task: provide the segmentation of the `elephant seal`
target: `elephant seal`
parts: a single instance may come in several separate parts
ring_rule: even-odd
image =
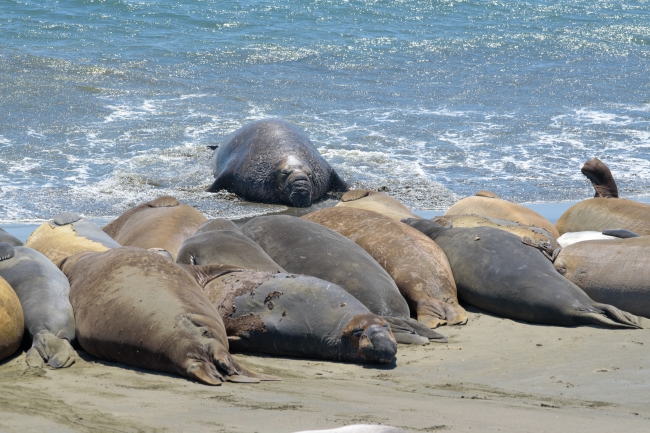
[[[20,346],[23,338],[24,328],[24,317],[21,304],[16,294],[7,281],[0,277],[0,361],[14,354]]]
[[[409,306],[389,274],[364,250],[349,239],[326,227],[306,219],[285,215],[272,215],[253,218],[242,227],[242,232],[262,247],[275,262],[288,272],[312,276],[331,282],[340,286],[366,306],[371,312],[387,319],[391,324],[391,329],[398,342],[413,342],[421,344],[425,341],[421,338],[412,338],[414,334],[436,341],[447,341],[444,337],[416,321],[410,319]]]
[[[617,185],[609,168],[601,161],[597,157],[585,162],[581,170],[581,171],[591,182],[595,190],[595,194],[594,197],[613,198],[618,198],[618,190]]]
[[[57,266],[66,258],[79,252],[86,251],[93,251],[102,252],[112,248],[118,248],[122,246],[105,233],[95,223],[88,219],[72,213],[65,212],[55,216],[52,220],[39,226],[26,241],[25,245],[39,252],[47,257]]]
[[[285,121],[274,119],[264,119],[247,124],[224,139],[214,152],[211,163],[215,181],[206,191],[213,192],[225,189],[248,201],[283,204],[294,207],[307,207],[331,190],[340,191],[347,191],[349,187],[323,158],[304,132],[295,126]]]
[[[132,247],[123,247],[102,252],[82,252],[68,258],[61,264],[71,283],[70,300],[75,310],[78,342],[83,349],[97,358],[162,372],[179,374],[209,385],[220,385],[222,381],[255,382],[277,378],[250,372],[241,367],[229,355],[226,333],[221,318],[194,279],[179,266],[154,252]]]
[[[650,235],[650,205],[630,200],[618,198],[606,198],[598,197],[582,201],[569,208],[556,222],[557,229],[561,235],[570,232],[593,231],[601,232],[608,229],[625,229],[642,236]]]
[[[23,244],[20,240],[4,230],[4,229],[0,228],[0,242],[5,242],[9,243],[14,246],[22,246]]]
[[[70,286],[67,277],[45,256],[32,248],[11,245],[7,243],[0,243],[0,277],[4,278],[11,286],[20,300],[23,310],[25,327],[32,338],[32,346],[27,353],[27,361],[29,365],[41,365],[44,359],[49,366],[57,368],[68,367],[76,361],[76,355],[70,343],[75,339],[75,317],[69,299]]]
[[[178,250],[183,241],[195,233],[208,220],[203,214],[189,205],[179,203],[177,199],[170,196],[163,196],[130,209],[101,229],[123,246],[132,246],[146,249],[153,248],[161,248],[169,252],[176,261]]]
[[[561,246],[553,235],[550,234],[546,229],[525,225],[511,221],[477,215],[448,215],[443,217],[435,217],[431,219],[444,227],[472,227],[485,226],[497,228],[514,234],[521,237],[523,242],[538,249],[552,261],[556,257],[560,250]]]
[[[513,221],[528,226],[532,226],[545,229],[555,238],[559,237],[558,231],[554,225],[540,214],[528,208],[499,198],[482,195],[483,196],[473,196],[464,198],[453,205],[445,212],[444,216],[459,215],[467,215],[471,214],[511,221]]]
[[[449,263],[444,253],[436,243],[420,232],[398,221],[373,211],[363,209],[330,207],[307,214],[303,218],[325,226],[349,238],[371,255],[388,273],[396,284],[418,321],[432,328],[446,324],[466,324],[468,317],[466,312],[458,303],[456,286]]]
[[[650,318],[650,236],[610,240],[593,240],[575,243],[564,248],[556,259],[554,265],[558,272],[581,288],[595,301],[610,304],[636,315]]]
[[[243,235],[236,225],[225,219],[233,225],[235,229],[205,231],[206,229],[202,227],[197,233],[183,241],[178,251],[176,262],[191,265],[211,265],[215,264],[230,265],[241,268],[273,272],[285,272],[282,268],[270,258],[265,251],[251,239]],[[224,223],[212,223],[211,227],[228,226]]]
[[[474,306],[503,317],[535,323],[564,326],[573,326],[590,324],[616,328],[642,328],[642,319],[610,305],[595,302],[581,289],[558,273],[551,262],[538,250],[522,243],[521,238],[505,231],[489,227],[461,228],[445,228],[432,221],[408,219],[403,221],[429,236],[446,252],[457,284],[460,299]]]
[[[375,191],[363,190],[350,190],[341,197],[340,202],[335,206],[340,207],[349,207],[369,210],[377,212],[398,221],[405,218],[420,218],[411,212],[407,207],[397,200],[384,193]]]
[[[314,358],[338,361],[366,363],[388,363],[394,359],[397,348],[397,344],[387,321],[372,313],[360,302],[342,288],[329,282],[313,277],[291,274],[244,270],[237,270],[221,275],[223,266],[186,266],[189,272],[198,272],[202,278],[197,278],[206,294],[223,319],[233,352],[254,352],[275,355]],[[212,279],[212,273],[218,276]]]
[[[236,224],[232,221],[227,219],[222,219],[218,218],[209,220],[198,229],[195,234],[212,231],[219,230],[227,230],[236,232],[241,234],[241,231]]]

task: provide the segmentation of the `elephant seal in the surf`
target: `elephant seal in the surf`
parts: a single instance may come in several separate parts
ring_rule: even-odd
[[[14,246],[21,246],[24,244],[20,240],[4,230],[4,229],[0,228],[0,242],[6,242],[11,244]]]
[[[389,217],[369,210],[350,208],[330,207],[310,213],[302,217],[325,226],[349,238],[371,255],[388,273],[395,282],[418,321],[432,328],[446,324],[463,324],[467,322],[467,313],[458,303],[456,286],[452,272],[445,254],[435,242],[417,230]]]
[[[411,212],[407,207],[397,200],[382,192],[365,190],[350,190],[341,197],[340,202],[335,206],[340,207],[347,207],[363,209],[374,211],[389,217],[395,220],[399,221],[405,218],[420,218]]]
[[[618,190],[617,185],[609,168],[601,161],[597,157],[585,162],[581,170],[581,171],[591,182],[595,190],[595,194],[594,197],[613,198],[618,198]]]
[[[90,220],[69,212],[64,212],[57,215],[50,221],[39,226],[26,241],[25,245],[36,250],[50,259],[57,266],[66,258],[79,252],[90,251],[102,252],[112,248],[118,248],[122,246],[109,236],[98,226]]]
[[[178,250],[183,241],[194,234],[208,220],[203,214],[191,206],[179,203],[173,196],[163,196],[130,209],[101,229],[123,246],[132,246],[146,249],[153,248],[161,248],[169,252],[176,261]]]
[[[221,275],[223,266],[185,266],[186,271],[199,274],[197,280],[223,319],[233,352],[254,352],[275,355],[316,358],[337,361],[368,363],[387,363],[394,359],[397,346],[387,321],[372,313],[360,302],[339,286],[317,278],[301,275],[244,270],[237,270]]]
[[[620,239],[608,240],[593,240],[576,243],[565,247],[556,259],[554,265],[558,272],[581,288],[595,301],[610,304],[636,315],[650,318],[650,236]]]
[[[285,121],[274,119],[266,119],[247,124],[224,139],[214,152],[211,163],[216,181],[205,191],[214,192],[225,189],[249,201],[265,203],[276,203],[296,207],[307,207],[330,191],[348,191],[348,186],[318,152],[305,133],[295,126]]]
[[[176,262],[191,265],[229,265],[241,268],[272,272],[285,272],[282,268],[270,258],[266,252],[251,239],[243,235],[239,229],[231,222],[223,219],[224,222],[218,221],[212,223],[210,227],[228,227],[226,221],[232,224],[231,229],[208,230],[203,227],[196,233],[185,240],[179,248]]]
[[[21,304],[19,299],[14,291],[7,281],[0,277],[0,361],[10,356],[16,352],[20,346],[24,332],[24,317]]]
[[[349,239],[326,227],[306,219],[285,215],[273,215],[253,218],[242,227],[242,232],[262,247],[276,263],[288,272],[312,276],[331,282],[340,286],[366,306],[371,312],[387,319],[398,342],[425,343],[423,337],[438,341],[447,341],[444,337],[410,318],[409,306],[389,274],[364,250]]]
[[[71,285],[70,298],[76,314],[77,340],[82,348],[95,357],[147,369],[182,375],[210,385],[220,385],[222,381],[249,382],[275,378],[250,372],[239,366],[229,355],[227,337],[222,320],[195,280],[178,265],[154,252],[132,247],[123,247],[102,252],[83,252],[68,258],[62,263],[62,270],[68,276]]]
[[[524,206],[494,197],[483,195],[479,196],[477,195],[464,198],[453,205],[445,212],[444,216],[459,215],[467,215],[471,214],[511,221],[513,221],[528,226],[532,226],[542,228],[546,230],[555,238],[559,237],[558,231],[554,225],[540,214]]]
[[[522,243],[521,238],[508,232],[490,227],[460,228],[445,228],[432,221],[408,219],[403,221],[430,236],[446,253],[452,268],[461,300],[491,313],[511,319],[550,325],[569,326],[592,324],[616,328],[642,328],[642,319],[612,306],[595,302],[581,289],[558,273],[551,262],[538,250]]]
[[[27,355],[27,362],[31,365],[42,365],[41,357],[49,366],[57,368],[71,366],[75,361],[76,355],[70,343],[75,339],[75,319],[72,306],[69,299],[70,286],[67,277],[47,257],[35,250],[27,247],[13,246],[7,243],[0,243],[0,277],[4,278],[11,286],[20,300],[24,315],[25,327],[32,338],[32,346]]]

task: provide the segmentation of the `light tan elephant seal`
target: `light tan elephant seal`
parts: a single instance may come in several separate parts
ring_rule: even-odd
[[[24,332],[24,318],[21,304],[16,294],[7,281],[0,277],[0,361],[14,354],[20,346]]]
[[[398,221],[405,218],[420,218],[411,212],[407,207],[397,200],[381,192],[366,190],[350,190],[342,196],[340,202],[335,206],[340,207],[349,207],[369,210],[377,212]]]
[[[560,234],[571,232],[594,231],[601,232],[608,229],[623,229],[631,231],[641,236],[650,235],[650,205],[626,199],[597,197],[585,200],[576,204],[567,210],[556,222],[556,227]]]

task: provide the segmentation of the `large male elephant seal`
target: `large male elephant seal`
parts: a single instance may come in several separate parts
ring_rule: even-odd
[[[42,363],[41,358],[46,361],[49,366],[57,368],[71,366],[75,361],[76,355],[70,343],[75,339],[75,319],[69,297],[70,286],[67,277],[49,259],[37,251],[27,247],[16,246],[6,243],[0,243],[0,277],[4,278],[12,287],[20,300],[23,309],[25,326],[33,340],[31,349],[27,352],[27,362],[31,365],[38,365]]]
[[[436,243],[420,232],[398,221],[373,211],[361,209],[332,207],[313,212],[302,217],[325,226],[347,237],[368,252],[389,274],[408,303],[412,312],[416,315],[418,321],[432,328],[446,324],[463,324],[467,322],[467,313],[458,303],[456,286],[449,263],[444,253]]]
[[[244,270],[237,270],[221,275],[223,266],[185,266],[186,270],[197,273],[204,292],[219,312],[224,322],[232,351],[254,352],[285,356],[306,357],[339,361],[369,363],[387,363],[393,360],[398,347],[386,320],[372,313],[360,302],[339,286],[320,279],[301,275]]]
[[[398,342],[412,342],[423,343],[422,339],[414,339],[410,336],[415,333],[423,337],[439,341],[445,340],[442,336],[416,321],[410,319],[409,306],[389,274],[364,250],[349,239],[334,231],[317,223],[300,218],[286,215],[274,215],[253,218],[242,227],[242,232],[263,248],[272,259],[288,272],[312,276],[337,284],[365,305],[371,312],[387,319]]]
[[[629,312],[643,317],[650,318],[650,236],[623,239],[605,240],[592,240],[576,243],[565,247],[556,259],[554,265],[558,272],[581,288],[595,301],[610,304]]]
[[[210,385],[220,385],[222,381],[249,382],[275,378],[250,372],[239,366],[229,355],[227,337],[221,318],[194,279],[178,265],[156,253],[138,248],[126,247],[109,250],[103,253],[91,252],[79,253],[65,260],[61,269],[69,277],[71,286],[70,299],[75,311],[78,342],[85,351],[101,359],[153,370],[182,375]]]
[[[22,246],[23,244],[20,240],[4,230],[4,229],[0,228],[0,242],[6,242],[11,244],[15,246]]]
[[[482,196],[472,196],[464,198],[453,205],[445,212],[444,216],[459,215],[467,215],[471,214],[494,218],[516,222],[524,225],[537,227],[545,229],[556,239],[559,235],[558,231],[554,225],[541,215],[534,211],[521,205],[517,204],[495,197]]]
[[[277,203],[295,207],[307,207],[331,190],[346,191],[348,186],[323,158],[304,132],[287,122],[275,119],[267,119],[249,123],[225,138],[215,151],[211,163],[216,181],[206,190],[210,192],[226,189],[249,201],[265,203]]]
[[[24,317],[20,301],[11,286],[4,279],[0,277],[0,361],[10,356],[16,352],[20,346],[23,337],[24,329]]]
[[[363,209],[374,211],[389,217],[395,220],[399,221],[405,218],[420,218],[411,212],[407,207],[397,200],[382,192],[365,190],[350,190],[341,197],[340,202],[335,206],[340,207],[347,207]]]
[[[102,252],[112,248],[118,248],[122,246],[109,236],[91,220],[69,212],[65,212],[55,216],[51,221],[43,224],[34,231],[27,240],[25,245],[36,250],[47,257],[57,266],[66,258],[79,252],[86,251]]]
[[[449,260],[457,285],[460,299],[474,306],[503,317],[535,323],[564,326],[592,324],[616,328],[642,328],[642,319],[612,306],[595,302],[581,289],[558,273],[551,262],[538,250],[522,243],[521,238],[505,231],[489,227],[461,228],[445,228],[432,221],[408,219],[403,221],[416,228],[432,238],[445,252]]]
[[[208,220],[203,214],[191,206],[179,203],[177,199],[170,196],[164,196],[130,209],[102,228],[105,232],[123,246],[132,246],[146,249],[153,248],[160,248],[169,252],[176,261],[178,250],[183,241],[195,233]]]

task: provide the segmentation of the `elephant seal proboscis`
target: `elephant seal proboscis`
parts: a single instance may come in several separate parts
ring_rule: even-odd
[[[223,227],[228,229],[209,230],[203,227],[183,242],[178,250],[177,263],[193,265],[229,265],[240,268],[273,272],[285,272],[282,268],[270,258],[266,252],[251,239],[243,235],[236,225],[228,220],[213,220],[208,227],[219,228]],[[232,228],[225,222],[232,224]]]
[[[360,302],[339,286],[317,278],[301,275],[244,270],[237,270],[221,275],[223,266],[183,266],[187,271],[198,274],[197,280],[223,319],[233,352],[254,352],[275,355],[314,358],[338,361],[366,363],[388,363],[394,359],[397,346],[387,321],[372,313]]]
[[[24,332],[24,317],[22,307],[19,299],[14,291],[7,281],[0,277],[0,361],[14,354],[20,346]]]
[[[477,215],[505,220],[512,221],[528,226],[532,226],[545,229],[555,238],[559,237],[558,231],[554,225],[540,214],[532,210],[521,205],[504,200],[497,197],[491,197],[484,195],[479,196],[477,195],[464,198],[453,205],[445,212],[444,216],[459,215]]]
[[[347,191],[348,186],[324,159],[303,131],[288,122],[275,119],[266,119],[250,123],[237,130],[223,140],[214,152],[211,163],[215,181],[206,191],[214,192],[225,189],[248,201],[283,204],[294,207],[307,207],[330,191]]]
[[[76,354],[70,343],[75,339],[75,319],[72,306],[69,300],[70,285],[65,275],[44,255],[29,247],[13,246],[7,243],[0,243],[0,274],[11,286],[20,300],[23,310],[25,327],[32,338],[32,347],[27,353],[27,364],[37,366],[46,361],[49,366],[57,368],[68,367],[76,361]]]
[[[86,251],[102,252],[112,248],[118,248],[122,246],[109,236],[91,220],[69,212],[65,212],[57,215],[50,221],[39,226],[26,241],[25,246],[32,248],[49,258],[57,266],[66,258],[79,252]]]
[[[101,252],[83,252],[68,258],[62,263],[62,270],[68,276],[71,285],[70,298],[76,314],[77,340],[85,351],[98,358],[151,370],[182,375],[210,385],[220,385],[222,381],[245,382],[257,382],[261,380],[276,380],[277,378],[250,372],[239,366],[229,353],[227,337],[223,323],[217,312],[194,279],[178,265],[154,252],[132,247],[124,247]]]
[[[4,242],[12,244],[14,246],[22,246],[23,242],[6,231],[4,229],[0,228],[0,242]]]
[[[399,221],[405,218],[420,218],[411,212],[407,207],[397,200],[382,192],[366,190],[352,190],[347,192],[341,197],[340,202],[335,206],[340,207],[349,207],[369,210],[377,212],[393,219]]]
[[[208,220],[203,214],[191,206],[179,203],[173,196],[163,196],[130,209],[125,212],[119,217],[102,228],[105,232],[123,246],[132,246],[146,249],[153,248],[162,248],[171,254],[176,261],[178,250],[183,241],[194,234]]]
[[[371,255],[388,273],[396,284],[418,321],[432,328],[446,324],[454,325],[467,323],[467,312],[458,303],[456,286],[452,272],[445,254],[435,242],[417,230],[391,218],[370,210],[350,208],[330,207],[310,213],[302,217],[334,230],[353,241]]]
[[[323,430],[314,430],[295,432],[298,433],[407,433],[403,429],[390,426],[381,425],[356,424],[338,428]]]
[[[344,236],[322,225],[301,218],[285,215],[273,215],[253,218],[242,227],[242,232],[262,247],[276,263],[288,272],[312,276],[331,282],[340,286],[366,306],[371,312],[385,318],[390,322],[392,332],[398,342],[422,344],[426,341],[423,337],[436,341],[447,341],[443,336],[414,320],[410,319],[409,306],[390,276],[366,251]]]
[[[444,227],[475,227],[484,226],[497,228],[514,234],[521,237],[523,242],[538,249],[552,261],[556,257],[560,250],[561,246],[554,236],[545,229],[533,226],[530,226],[507,220],[477,215],[448,215],[441,217],[435,217],[431,219]]]
[[[582,174],[586,176],[591,182],[595,190],[595,194],[594,197],[613,198],[618,198],[618,190],[617,185],[609,168],[601,161],[597,157],[585,162],[581,170]]]
[[[595,301],[610,304],[636,315],[650,318],[650,236],[620,239],[608,240],[592,240],[575,243],[564,248],[555,261],[554,265],[558,272],[581,288]]]
[[[534,323],[564,326],[572,326],[592,324],[615,328],[642,328],[642,319],[610,305],[595,302],[581,289],[558,273],[551,262],[538,250],[523,244],[518,236],[492,227],[458,228],[447,228],[428,220],[407,219],[403,221],[416,228],[432,238],[445,251],[452,268],[461,301],[502,317]]]

